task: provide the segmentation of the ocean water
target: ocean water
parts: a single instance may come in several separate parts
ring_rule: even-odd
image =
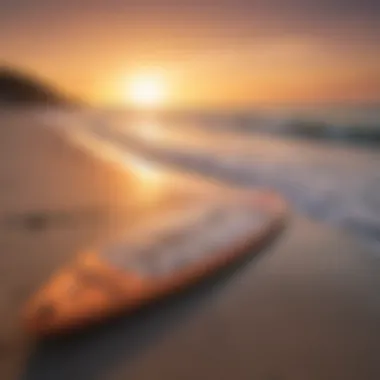
[[[118,152],[119,156],[133,153],[186,171],[195,172],[203,175],[246,187],[268,187],[280,191],[296,211],[334,227],[346,229],[380,253],[380,109],[372,107],[353,109],[284,109],[236,112],[221,111],[149,114],[120,111],[93,111],[52,114],[46,115],[59,128],[72,136],[80,134],[97,144],[96,152],[102,152],[101,146]]]

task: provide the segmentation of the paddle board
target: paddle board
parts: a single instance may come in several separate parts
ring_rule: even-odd
[[[26,308],[26,327],[32,334],[43,335],[59,333],[93,324],[114,315],[131,312],[150,302],[189,286],[232,262],[241,256],[260,248],[278,234],[285,224],[286,206],[282,198],[271,192],[258,191],[252,192],[238,192],[231,195],[207,197],[183,204],[167,213],[161,213],[128,230],[123,238],[103,248],[79,254],[74,262],[53,276],[50,282],[31,299]]]

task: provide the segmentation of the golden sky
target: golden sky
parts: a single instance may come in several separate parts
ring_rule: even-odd
[[[159,74],[164,87],[166,106],[246,106],[258,103],[380,102],[380,7],[376,1],[364,0],[299,1],[295,0],[254,0],[250,2],[223,0],[135,1],[59,0],[14,1],[0,0],[0,61],[34,72],[56,84],[67,92],[98,104],[128,104],[128,85],[134,78],[154,72]]]

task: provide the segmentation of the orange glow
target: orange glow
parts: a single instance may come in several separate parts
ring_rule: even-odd
[[[167,98],[167,85],[162,75],[152,72],[146,72],[134,76],[127,82],[124,95],[126,103],[141,108],[154,108],[162,106],[165,102]]]
[[[24,62],[30,69],[68,94],[72,94],[92,103],[97,104],[132,106],[140,108],[162,108],[224,106],[244,106],[263,103],[289,103],[362,101],[362,102],[380,99],[380,88],[378,63],[380,58],[379,53],[373,50],[356,55],[352,52],[326,51],[326,46],[319,46],[314,40],[291,38],[287,39],[278,37],[276,39],[258,41],[255,45],[229,46],[206,50],[200,41],[199,51],[191,46],[188,50],[180,50],[173,39],[173,50],[168,52],[148,40],[137,40],[129,45],[127,53],[123,50],[124,42],[116,40],[109,41],[102,51],[102,59],[99,59],[99,50],[97,46],[88,45],[85,56],[75,42],[68,47],[64,44],[60,45],[65,53],[57,57],[40,54],[33,55],[33,61],[19,52],[13,60]],[[73,69],[68,70],[67,61]],[[88,66],[83,62],[92,62]]]

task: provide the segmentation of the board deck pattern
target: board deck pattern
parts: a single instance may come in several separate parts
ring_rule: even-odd
[[[80,254],[74,263],[57,273],[47,285],[32,298],[26,309],[26,326],[33,334],[42,335],[62,332],[94,323],[121,312],[132,311],[149,302],[190,285],[226,265],[245,253],[259,247],[262,240],[276,235],[284,225],[286,213],[286,206],[282,199],[273,193],[257,192],[250,194],[245,192],[237,196],[199,200],[185,204],[167,213],[162,213],[129,230],[122,239],[98,250]]]
[[[177,271],[194,264],[198,261],[208,259],[216,255],[227,245],[247,238],[263,226],[268,215],[259,211],[255,213],[248,209],[241,206],[231,205],[199,205],[189,210],[180,210],[162,223],[148,226],[133,232],[128,238],[100,252],[101,257],[120,269],[135,272],[145,277],[150,276],[160,277],[170,275]]]

